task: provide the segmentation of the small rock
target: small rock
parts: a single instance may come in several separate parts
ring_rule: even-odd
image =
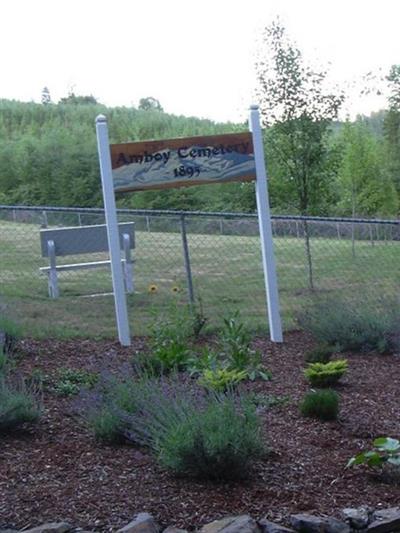
[[[350,533],[350,529],[349,525],[334,518],[328,517],[318,517],[306,514],[298,514],[290,516],[290,522],[294,529],[302,533]]]
[[[379,510],[374,512],[373,517],[373,521],[369,525],[367,529],[367,533],[386,533],[400,531],[400,510],[399,506],[394,508],[385,509]]]
[[[139,513],[135,518],[135,519],[122,528],[117,531],[117,533],[159,533],[160,527],[156,523],[153,517],[148,513]]]
[[[73,526],[65,522],[54,522],[50,523],[46,523],[42,525],[28,530],[24,530],[24,533],[65,533],[72,530]]]
[[[247,515],[243,515],[239,516],[233,516],[229,517],[219,520],[214,521],[206,525],[201,528],[200,533],[261,533],[261,530],[254,519]]]
[[[350,526],[352,528],[357,530],[366,528],[370,521],[373,514],[373,509],[368,507],[361,507],[359,508],[346,508],[342,510],[342,514],[345,520]]]
[[[285,527],[281,525],[268,520],[268,519],[265,518],[257,522],[262,532],[263,533],[292,533],[295,531],[293,530]]]

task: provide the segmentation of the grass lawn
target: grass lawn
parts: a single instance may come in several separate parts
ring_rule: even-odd
[[[39,274],[39,266],[47,266],[47,259],[41,257],[38,225],[1,221],[0,226],[0,302],[7,305],[7,313],[23,325],[25,333],[40,336],[70,337],[74,336],[115,337],[115,323],[110,272],[106,269],[72,271],[59,274],[60,299],[54,301],[48,298],[46,276]],[[189,233],[188,237],[195,296],[200,299],[210,327],[219,326],[222,317],[239,310],[244,321],[257,331],[266,331],[265,291],[263,282],[259,238],[254,236],[207,235]],[[352,257],[351,240],[342,239],[312,238],[311,245],[315,293],[349,292],[362,297],[371,305],[382,292],[392,294],[398,289],[400,280],[400,243],[395,241],[379,241],[372,245],[368,240],[355,242],[356,256]],[[135,266],[135,293],[127,298],[133,335],[145,334],[151,315],[177,301],[187,302],[187,286],[180,233],[171,233],[138,231],[136,235]],[[275,246],[283,321],[286,329],[293,327],[295,311],[305,308],[312,293],[309,286],[304,240],[296,237],[275,237]],[[58,264],[91,261],[105,258],[104,254],[59,257]],[[150,284],[156,285],[157,291],[151,294],[148,290]],[[174,287],[178,287],[180,292],[174,293]]]

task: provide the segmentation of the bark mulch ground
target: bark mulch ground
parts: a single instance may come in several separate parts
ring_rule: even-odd
[[[274,345],[267,340],[259,338],[255,341],[273,375],[272,381],[252,383],[249,387],[259,393],[284,400],[262,411],[270,454],[264,461],[257,464],[251,479],[244,483],[217,484],[179,479],[158,467],[150,455],[129,445],[114,447],[97,444],[82,422],[73,414],[73,399],[59,397],[51,391],[44,393],[44,414],[40,422],[34,427],[1,437],[0,470],[0,529],[33,527],[47,521],[64,520],[88,530],[111,531],[127,523],[136,513],[146,511],[154,515],[161,525],[173,525],[194,529],[207,522],[231,514],[247,513],[256,518],[267,517],[285,524],[290,513],[301,512],[337,515],[342,507],[365,505],[389,507],[400,502],[400,485],[386,483],[361,468],[344,470],[349,457],[371,445],[372,439],[378,436],[399,437],[400,411],[399,407],[400,361],[397,355],[359,354],[343,354],[349,359],[349,372],[337,388],[341,398],[340,418],[337,422],[321,422],[304,418],[299,414],[298,403],[308,388],[302,373],[304,366],[304,352],[313,345],[305,333],[295,332],[287,335],[283,345]],[[131,359],[135,351],[143,349],[145,340],[138,338],[132,348],[122,348],[116,343],[100,341],[23,340],[18,348],[21,355],[19,367],[26,376],[37,368],[54,380],[59,368],[65,367],[98,371],[105,368],[112,371]]]

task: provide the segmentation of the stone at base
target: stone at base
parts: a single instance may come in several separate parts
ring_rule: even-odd
[[[122,528],[117,531],[117,533],[159,533],[160,527],[156,523],[153,517],[148,513],[139,513],[132,521]]]
[[[281,525],[268,520],[268,519],[265,518],[257,522],[262,532],[263,533],[292,533],[295,531],[293,530],[285,527]]]
[[[336,519],[328,517],[321,517],[305,514],[298,514],[290,516],[290,522],[294,529],[300,533],[350,533],[350,529],[349,525]]]
[[[53,522],[51,523],[47,523],[37,527],[28,530],[24,530],[24,533],[66,533],[74,528],[66,522]]]
[[[201,528],[200,533],[261,533],[261,530],[254,519],[247,515],[242,515],[240,516],[233,516],[211,522],[211,523],[206,525]]]

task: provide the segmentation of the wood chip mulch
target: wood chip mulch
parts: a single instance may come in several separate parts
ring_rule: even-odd
[[[267,458],[256,465],[251,479],[243,483],[218,484],[180,479],[161,469],[147,452],[128,445],[113,447],[98,444],[73,412],[73,399],[59,397],[50,390],[44,394],[44,415],[36,426],[0,437],[0,529],[33,527],[45,522],[65,520],[86,530],[113,531],[129,522],[136,513],[146,511],[152,514],[162,526],[173,525],[193,530],[212,520],[231,514],[247,513],[256,518],[265,517],[286,524],[289,515],[298,511],[338,516],[343,507],[365,505],[389,507],[400,502],[400,486],[375,477],[362,467],[345,470],[345,466],[351,456],[371,446],[372,439],[379,436],[400,437],[399,391],[400,387],[400,358],[395,355],[361,354],[342,354],[349,359],[349,372],[337,388],[341,398],[340,416],[338,422],[321,422],[304,418],[299,414],[298,403],[308,388],[302,372],[304,365],[304,352],[312,346],[311,340],[300,331],[287,334],[283,345],[274,345],[266,339],[258,338],[255,342],[273,376],[272,381],[251,383],[250,388],[254,391],[287,400],[261,411],[268,446],[271,452]],[[101,341],[59,340],[36,341],[28,339],[20,342],[21,361],[18,366],[26,376],[35,368],[55,379],[59,368],[65,367],[98,371],[102,369],[114,370],[130,361],[136,350],[142,350],[146,340],[137,338],[132,348],[121,348],[117,343]]]

